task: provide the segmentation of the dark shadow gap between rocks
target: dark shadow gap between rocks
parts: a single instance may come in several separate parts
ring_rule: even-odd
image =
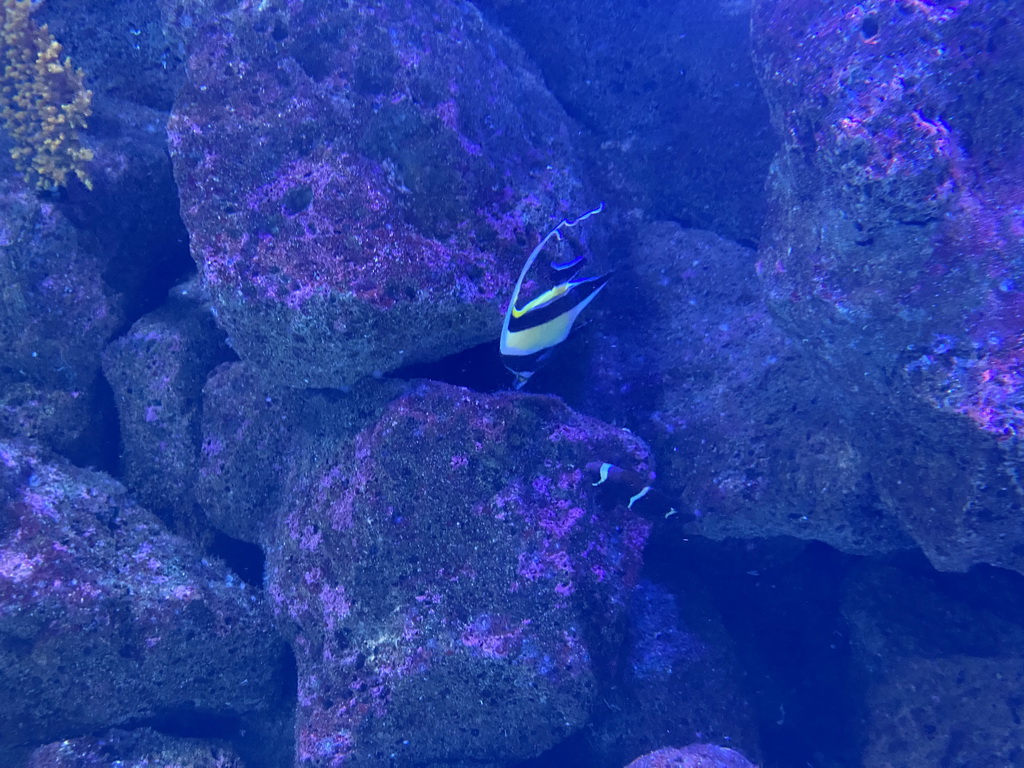
[[[262,590],[264,581],[265,556],[263,550],[257,545],[234,538],[220,531],[215,530],[209,549],[209,553],[219,558],[236,574],[247,584]]]
[[[409,364],[396,369],[388,374],[388,378],[407,380],[416,379],[428,379],[466,388],[483,393],[492,393],[511,388],[512,376],[502,364],[497,340],[485,342],[435,361]]]
[[[128,729],[147,727],[165,735],[182,738],[221,739],[230,740],[236,737],[242,729],[242,719],[236,714],[211,711],[188,706],[189,701],[180,706],[156,712],[153,717],[131,721],[121,727]]]
[[[122,450],[121,433],[114,392],[104,376],[97,375],[93,397],[94,404],[93,408],[94,418],[93,426],[80,442],[66,452],[65,457],[75,465],[104,472],[116,478],[121,475],[119,458]]]
[[[535,758],[515,763],[512,768],[589,768],[588,757],[590,753],[586,747],[584,732],[578,732]]]
[[[645,572],[649,578],[675,585],[674,589],[685,595],[688,582],[699,582],[708,590],[734,643],[740,667],[749,672],[747,695],[758,726],[765,765],[856,764],[861,747],[856,729],[861,698],[841,604],[846,575],[862,558],[840,552],[819,542],[780,537],[755,542],[731,540],[716,542],[690,535],[684,543],[674,536],[658,537],[656,532],[649,543],[645,559]],[[685,566],[680,570],[680,551],[685,551]]]

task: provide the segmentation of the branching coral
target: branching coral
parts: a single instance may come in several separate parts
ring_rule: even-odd
[[[31,18],[33,0],[0,0],[0,118],[15,143],[11,156],[27,181],[41,188],[65,185],[72,174],[88,187],[92,186],[86,168],[93,157],[92,151],[82,146],[79,139],[79,130],[85,128],[91,111],[92,92],[84,87],[82,70],[74,68],[68,56],[61,61],[62,47],[50,33],[46,25],[38,26]]]

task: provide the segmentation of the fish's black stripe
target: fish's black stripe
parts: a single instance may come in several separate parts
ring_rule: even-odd
[[[508,331],[512,333],[536,327],[567,313],[601,289],[610,279],[611,273],[606,274],[580,283],[571,290],[553,301],[549,304],[531,311],[519,317],[512,315],[509,320]]]

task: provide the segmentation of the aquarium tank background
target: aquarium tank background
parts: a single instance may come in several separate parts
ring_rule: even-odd
[[[1024,3],[1007,0],[0,0],[0,767],[23,768],[977,768],[1024,766]]]

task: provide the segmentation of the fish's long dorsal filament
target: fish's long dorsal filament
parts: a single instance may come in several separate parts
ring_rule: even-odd
[[[526,276],[538,256],[546,245],[553,237],[559,240],[563,239],[561,232],[562,227],[572,228],[594,215],[603,211],[604,205],[602,201],[596,208],[589,210],[572,220],[564,219],[545,235],[530,254],[521,271],[512,293],[505,317],[502,332],[502,347],[507,336],[509,323],[513,313],[513,309],[517,306],[520,292]]]
[[[564,219],[543,237],[530,254],[520,272],[506,310],[500,341],[500,351],[506,367],[515,375],[514,387],[519,390],[534,373],[537,366],[547,358],[552,349],[567,338],[577,317],[605,286],[611,273],[584,279],[576,279],[586,260],[582,255],[564,262],[550,262],[555,271],[575,270],[572,277],[543,292],[520,308],[519,304],[521,291],[527,274],[544,248],[553,239],[563,239],[562,229],[574,226],[603,210],[602,202],[599,206],[586,212],[574,219]]]

